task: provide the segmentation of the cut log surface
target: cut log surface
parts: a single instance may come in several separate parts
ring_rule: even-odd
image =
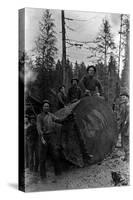
[[[112,148],[116,143],[118,135],[117,130],[117,125],[115,117],[113,112],[109,105],[102,99],[98,97],[84,97],[79,101],[68,106],[58,111],[56,114],[59,117],[63,117],[68,116],[72,111],[75,117],[73,121],[67,122],[62,126],[61,137],[61,143],[63,150],[64,155],[67,160],[80,167],[82,167],[86,164],[90,163],[92,164],[100,161],[104,159],[106,155],[112,151]]]
[[[64,118],[68,116],[79,103],[81,101],[79,100],[74,103],[67,105],[66,107],[59,110],[55,113],[56,116],[62,118]]]

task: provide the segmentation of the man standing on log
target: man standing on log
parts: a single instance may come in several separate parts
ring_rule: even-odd
[[[47,178],[46,177],[46,160],[49,152],[49,154],[53,162],[55,175],[59,175],[61,174],[61,170],[59,154],[59,147],[58,138],[56,134],[55,127],[55,123],[62,123],[71,116],[70,114],[68,118],[68,116],[63,119],[60,119],[58,118],[53,114],[49,112],[50,108],[50,103],[48,100],[44,100],[43,108],[43,112],[41,113],[37,116],[37,127],[40,139],[39,145],[40,165],[40,175],[41,179]]]
[[[81,82],[83,86],[85,91],[85,95],[87,95],[92,96],[97,94],[97,88],[98,90],[98,94],[101,96],[103,96],[103,91],[102,86],[100,82],[100,81],[95,78],[96,71],[96,67],[92,65],[88,67],[87,70],[87,75],[86,75],[82,78]]]

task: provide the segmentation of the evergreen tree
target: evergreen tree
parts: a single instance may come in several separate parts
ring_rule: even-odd
[[[115,45],[112,33],[111,32],[111,27],[108,20],[106,19],[104,19],[102,23],[102,25],[99,33],[97,37],[95,43],[96,41],[97,46],[96,48],[98,53],[102,56],[104,61],[104,65],[107,66],[108,54],[109,54],[115,49]]]
[[[116,73],[117,69],[116,65],[117,65],[116,61],[113,55],[110,55],[108,66],[108,71],[110,76],[114,76]]]
[[[79,77],[79,73],[80,67],[78,63],[77,62],[76,60],[74,67],[74,75],[75,77]]]
[[[79,81],[86,73],[86,67],[84,62],[83,61],[80,65],[79,70],[79,76],[78,74]]]
[[[117,63],[113,55],[111,55],[109,60],[108,67],[109,71],[108,84],[109,91],[108,92],[108,96],[109,100],[108,98],[110,104],[112,104],[114,100],[118,94],[116,93],[118,93],[117,88],[118,77],[117,70]]]
[[[66,71],[68,79],[67,82],[68,80],[67,86],[68,84],[68,88],[65,89],[68,90],[68,89],[71,85],[71,80],[73,77],[73,70],[72,72],[73,66],[69,59],[67,59],[66,62]],[[67,90],[66,92],[68,92]]]
[[[54,77],[56,77],[58,88],[60,84],[61,86],[63,83],[63,72],[62,61],[58,60],[56,64],[56,76]]]
[[[129,16],[127,15],[123,15],[123,29],[122,40],[124,55],[123,63],[123,67],[121,79],[121,85],[122,87],[126,87],[129,88],[129,30],[130,32]]]
[[[39,31],[40,29],[39,35],[36,41],[35,42],[35,51],[36,55],[35,62],[37,68],[38,74],[37,81],[36,79],[35,85],[38,89],[38,93],[40,94],[40,98],[43,99],[47,98],[48,100],[51,89],[53,86],[55,78],[53,79],[55,68],[55,57],[57,52],[56,43],[57,39],[56,38],[56,33],[54,29],[55,29],[54,19],[52,19],[52,15],[49,10],[45,10],[45,12],[43,13],[41,21],[39,23]]]
[[[56,43],[57,40],[55,35],[56,33],[54,29],[55,28],[54,19],[52,19],[52,15],[49,10],[46,10],[43,14],[42,19],[39,23],[39,28],[40,32],[38,37],[36,41],[35,42],[36,47],[35,49],[37,54],[36,59],[36,64],[40,67],[42,67],[48,70],[49,70],[53,69],[54,63],[55,65],[55,61],[54,59],[57,52]]]

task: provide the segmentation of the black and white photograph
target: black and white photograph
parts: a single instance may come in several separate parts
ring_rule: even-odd
[[[129,78],[130,28],[130,18],[129,14],[117,13],[111,13],[70,10],[61,10],[38,8],[24,8],[19,10],[19,57],[18,61],[19,71],[19,190],[26,192],[50,191],[61,190],[84,189],[109,187],[130,186],[130,172],[129,167],[130,161],[129,134],[130,95]]]

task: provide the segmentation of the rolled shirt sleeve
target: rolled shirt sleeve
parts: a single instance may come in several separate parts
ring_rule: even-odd
[[[56,116],[55,115],[51,113],[52,118],[53,122],[57,123],[61,123],[65,120],[63,119],[61,119]]]

